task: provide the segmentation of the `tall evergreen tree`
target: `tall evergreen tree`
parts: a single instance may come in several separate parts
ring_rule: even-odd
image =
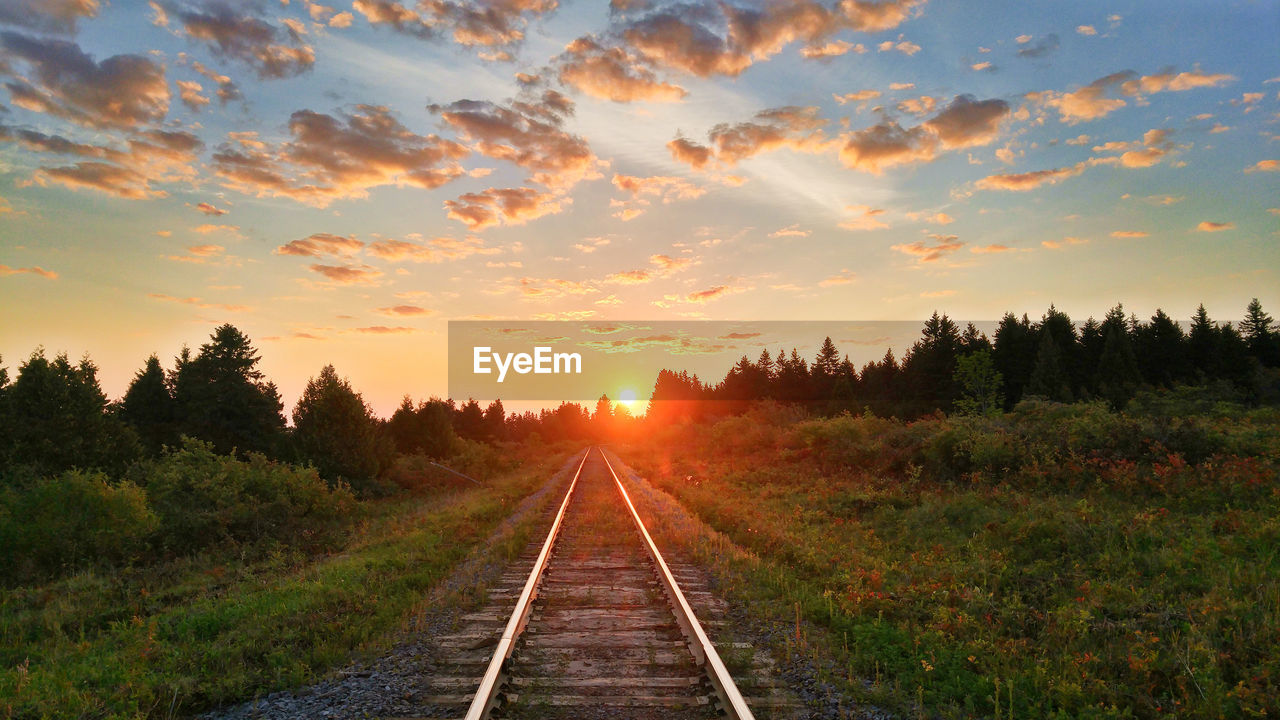
[[[1038,349],[1037,339],[1032,330],[1030,321],[1025,314],[1020,320],[1011,313],[1006,313],[998,326],[994,339],[993,360],[1005,383],[1004,392],[1007,406],[1014,404],[1022,397],[1034,366]]]
[[[979,332],[974,323],[968,322],[964,332],[961,337],[959,350],[961,354],[968,354],[984,350],[991,350],[993,346],[985,334]]]
[[[1186,347],[1188,370],[1194,379],[1201,382],[1218,375],[1215,369],[1218,340],[1218,334],[1216,326],[1210,319],[1203,304],[1200,304],[1193,316],[1187,339]]]
[[[980,349],[957,358],[956,381],[961,393],[955,404],[957,410],[964,414],[987,415],[999,413],[1003,406],[1003,380],[995,367],[992,352],[988,349]]]
[[[922,337],[913,346],[903,362],[903,373],[911,406],[907,411],[912,414],[923,414],[937,410],[949,410],[959,393],[954,379],[956,363],[960,346],[960,336],[958,327],[950,318],[935,311],[922,330]]]
[[[498,441],[505,440],[507,436],[506,429],[506,415],[504,407],[500,399],[496,399],[484,410],[485,437],[491,441]]]
[[[152,354],[147,360],[143,368],[136,373],[123,398],[120,408],[120,417],[136,431],[148,453],[156,456],[164,446],[176,447],[178,442],[177,428],[175,422],[175,405],[167,379],[156,355]]]
[[[1151,385],[1169,387],[1174,383],[1186,380],[1190,374],[1185,346],[1186,338],[1181,328],[1162,309],[1157,309],[1150,322],[1139,327],[1136,337],[1136,351],[1143,379]]]
[[[1141,379],[1137,363],[1125,324],[1103,323],[1108,327],[1103,351],[1097,373],[1097,385],[1099,394],[1110,402],[1112,406],[1118,409],[1123,408],[1136,391]]]
[[[829,412],[835,385],[839,376],[840,368],[840,353],[829,336],[824,339],[810,369],[810,397],[815,408],[820,412]]]
[[[483,412],[477,400],[471,398],[459,407],[454,418],[454,429],[460,437],[470,440],[481,441],[485,440],[485,426]]]
[[[1239,331],[1246,341],[1251,354],[1265,367],[1280,367],[1280,335],[1275,328],[1273,318],[1263,310],[1258,298],[1254,298],[1248,305],[1245,318],[1241,321]]]
[[[1057,346],[1059,364],[1070,396],[1074,396],[1075,392],[1085,383],[1089,373],[1082,367],[1082,353],[1073,322],[1068,315],[1051,304],[1035,329],[1041,336],[1048,332]],[[1037,336],[1037,360],[1039,356],[1042,337]]]
[[[6,438],[0,438],[0,465],[19,465],[29,467],[38,474],[55,474],[72,468],[120,471],[139,456],[140,448],[136,435],[113,413],[109,413],[107,400],[97,380],[97,369],[87,357],[73,366],[64,354],[59,354],[50,362],[39,348],[19,368],[15,381],[5,392],[5,403],[9,417]]]
[[[1080,397],[1091,397],[1097,394],[1096,377],[1096,370],[1100,361],[1105,345],[1105,337],[1101,324],[1090,315],[1081,328],[1079,341],[1082,370],[1080,390]]]
[[[1041,334],[1041,340],[1037,355],[1036,363],[1027,386],[1026,393],[1046,398],[1058,402],[1071,402],[1073,398],[1067,373],[1064,369],[1062,351],[1052,332],[1046,328]]]
[[[383,440],[378,422],[359,394],[352,389],[348,381],[339,377],[332,365],[326,365],[317,376],[309,380],[292,414],[294,425],[293,440],[300,459],[312,463],[323,478],[330,481],[344,480],[356,487],[366,486],[390,465],[393,445],[390,439]]]
[[[255,451],[273,455],[278,452],[285,426],[282,401],[274,384],[265,380],[257,367],[260,357],[247,336],[229,323],[216,329],[193,359],[185,347],[175,366],[174,395],[180,432],[211,442],[218,453]]]

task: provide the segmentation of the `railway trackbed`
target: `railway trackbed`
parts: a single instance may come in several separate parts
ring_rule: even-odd
[[[708,579],[698,568],[665,562],[602,449],[587,449],[545,536],[506,571],[484,607],[464,618],[468,623],[456,633],[436,638],[440,650],[419,700],[429,712],[419,717],[480,719],[484,718],[609,719],[796,718],[803,708],[773,675],[771,659],[743,642],[714,647],[705,630],[722,626],[725,606],[708,591]]]

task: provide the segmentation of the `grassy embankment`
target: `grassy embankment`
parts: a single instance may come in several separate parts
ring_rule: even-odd
[[[531,512],[523,523],[494,532],[521,500],[549,480],[568,453],[525,458],[520,467],[496,474],[482,487],[459,481],[418,488],[414,494],[360,502],[351,509],[352,521],[322,551],[291,544],[245,545],[239,557],[224,544],[196,554],[128,567],[96,567],[50,581],[0,590],[0,718],[141,718],[185,716],[199,710],[306,683],[358,657],[370,657],[385,649],[428,602],[472,607],[483,601],[484,587],[465,585],[443,597],[433,597],[432,588],[466,557],[479,551],[497,560],[513,557],[523,549],[539,513]]]
[[[849,698],[895,707],[909,716],[1027,718],[1228,718],[1276,716],[1280,704],[1280,415],[1227,408],[1196,415],[1117,414],[1097,405],[1028,404],[1003,417],[931,419],[907,423],[858,416],[814,421],[769,408],[707,426],[670,428],[620,452],[639,472],[721,534],[684,528],[671,537],[718,570],[730,598],[777,624],[805,621],[778,650],[809,655]]]

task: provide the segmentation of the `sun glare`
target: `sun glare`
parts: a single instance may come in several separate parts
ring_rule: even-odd
[[[633,413],[637,410],[638,403],[637,396],[635,391],[631,389],[622,389],[619,393],[617,401]]]

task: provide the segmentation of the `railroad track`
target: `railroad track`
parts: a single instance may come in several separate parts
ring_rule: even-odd
[[[490,593],[488,606],[466,617],[472,623],[457,634],[439,638],[440,647],[453,650],[438,659],[430,693],[419,697],[435,710],[430,716],[481,720],[485,718],[672,719],[796,717],[801,707],[770,674],[768,657],[743,643],[732,643],[723,648],[748,691],[746,699],[702,625],[720,625],[724,605],[708,592],[706,578],[694,567],[666,564],[603,450],[589,447],[580,460],[544,540],[528,550]]]

